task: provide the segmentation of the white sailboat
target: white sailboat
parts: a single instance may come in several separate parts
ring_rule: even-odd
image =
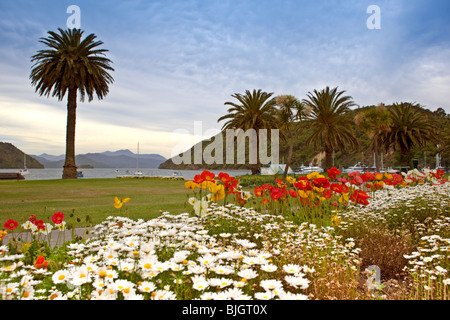
[[[24,168],[19,170],[19,173],[22,175],[26,175],[30,174],[30,172],[27,168],[26,161],[26,154],[24,154]]]

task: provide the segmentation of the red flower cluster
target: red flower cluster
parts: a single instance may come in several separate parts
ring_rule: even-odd
[[[225,192],[229,194],[232,193],[236,193],[236,189],[238,185],[238,179],[231,177],[226,173],[221,172],[218,176],[219,180],[223,183],[225,188]]]
[[[335,177],[341,174],[340,170],[336,169],[338,168],[333,167],[333,168],[327,170],[328,175],[329,179],[333,180],[337,178]]]
[[[339,182],[330,182],[330,179],[317,174],[300,177],[295,180],[289,179],[290,185],[283,181],[277,179],[275,185],[266,184],[255,188],[254,193],[256,197],[263,198],[261,202],[266,205],[272,200],[276,202],[282,202],[290,197],[299,200],[302,205],[311,205],[318,206],[321,201],[332,199],[334,193],[339,198],[339,202],[346,204],[349,200],[363,205],[367,205],[370,198],[365,192],[361,190],[354,192],[350,198],[349,187],[346,183],[349,182],[347,179],[339,178]],[[355,185],[363,183],[375,177],[372,173],[368,172],[360,176],[359,173],[354,173],[351,178]],[[340,172],[337,168],[333,168],[327,171],[330,178],[336,179]],[[333,205],[338,206],[336,200]]]
[[[38,230],[41,230],[45,229],[45,225],[43,220],[39,220],[37,219],[35,214],[33,214],[27,219],[31,222],[36,226]]]
[[[362,204],[363,205],[367,205],[369,204],[368,199],[370,199],[370,198],[364,191],[360,190],[355,190],[351,196],[350,195],[350,200],[356,203]]]
[[[195,175],[193,181],[198,184],[200,184],[206,181],[208,181],[215,182],[214,177],[215,179],[215,174],[211,172],[205,170],[199,175]]]
[[[44,267],[44,269],[47,269],[48,263],[43,256],[38,256],[37,261],[35,263],[35,267],[36,269],[40,269],[40,268]]]

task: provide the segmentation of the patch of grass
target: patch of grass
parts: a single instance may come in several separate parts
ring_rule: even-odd
[[[161,211],[168,211],[174,214],[185,212],[186,193],[183,181],[140,179],[81,179],[77,180],[9,181],[0,181],[0,222],[2,223],[8,219],[13,219],[19,222],[27,220],[30,215],[34,214],[45,222],[49,222],[52,215],[59,211],[68,216],[73,213],[78,219],[77,226],[84,226],[88,215],[92,224],[97,224],[105,220],[109,216],[121,215],[134,219],[150,219],[159,215]],[[122,198],[129,197],[132,199],[120,209],[116,209],[113,205],[115,196]]]

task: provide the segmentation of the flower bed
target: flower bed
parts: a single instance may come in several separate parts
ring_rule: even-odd
[[[381,228],[392,234],[402,233],[413,244],[417,244],[417,250],[406,253],[405,270],[411,275],[412,284],[401,298],[428,299],[448,299],[449,290],[448,265],[449,223],[449,185],[439,172],[432,171],[424,173],[412,171],[402,176],[359,174],[343,177],[333,169],[328,178],[314,174],[299,180],[277,181],[276,185],[268,185],[248,191],[240,188],[238,180],[225,174],[214,175],[206,171],[186,184],[191,211],[177,216],[164,211],[157,219],[135,221],[121,216],[112,216],[93,228],[89,238],[67,242],[52,249],[44,239],[52,225],[40,223],[34,216],[22,226],[36,235],[32,242],[12,241],[0,247],[0,298],[5,299],[155,300],[266,299],[370,299],[384,297],[382,284],[372,287],[361,286],[361,276],[365,274],[357,237],[348,236],[355,226],[362,225],[368,228]],[[56,227],[64,229],[64,215],[58,212],[52,219]],[[8,220],[4,226],[11,231],[19,227],[16,222]],[[120,209],[130,198],[114,200],[115,207]],[[421,207],[422,201],[433,206]]]

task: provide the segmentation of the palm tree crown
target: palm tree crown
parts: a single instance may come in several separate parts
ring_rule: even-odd
[[[109,91],[108,85],[112,83],[113,79],[108,72],[114,70],[110,65],[111,61],[103,56],[108,50],[96,48],[104,43],[96,40],[96,35],[91,34],[82,40],[83,31],[76,29],[63,30],[59,28],[59,34],[51,31],[48,38],[41,38],[40,42],[48,47],[39,51],[30,59],[34,63],[30,77],[32,85],[36,86],[36,92],[42,95],[57,97],[60,102],[68,91],[66,145],[66,158],[63,173],[63,178],[75,179],[77,176],[75,160],[75,132],[77,97],[78,91],[83,102],[86,95],[89,101],[93,100],[94,93],[101,101]]]
[[[338,92],[336,88],[331,89],[328,87],[320,91],[314,90],[314,93],[309,92],[306,99],[302,100],[304,104],[312,110],[307,120],[308,127],[313,131],[307,140],[307,145],[313,145],[315,150],[323,148],[326,154],[325,163],[325,170],[331,168],[332,162],[332,154],[333,150],[344,150],[349,146],[354,147],[357,145],[357,141],[353,133],[351,125],[352,120],[348,116],[351,107],[355,105],[350,96],[344,96],[345,91]]]
[[[251,92],[247,89],[245,95],[237,93],[232,95],[232,97],[238,100],[239,104],[232,102],[227,102],[224,104],[232,107],[228,109],[228,114],[223,116],[218,119],[218,122],[225,120],[229,120],[224,124],[222,129],[240,129],[244,130],[253,129],[257,130],[260,129],[270,128],[274,127],[275,115],[276,115],[275,100],[271,98],[273,93],[262,92],[261,90]]]
[[[394,149],[399,149],[401,153],[401,165],[409,165],[409,157],[413,147],[416,146],[424,147],[428,142],[438,143],[439,137],[435,129],[435,126],[431,118],[427,116],[421,106],[417,104],[407,103],[401,102],[403,103],[396,103],[388,108],[391,120],[390,130],[382,135],[382,144],[386,149],[393,146]]]
[[[376,171],[379,172],[381,168],[379,154],[382,136],[384,134],[390,131],[390,114],[384,104],[380,104],[377,106],[361,112],[355,116],[355,121],[356,125],[360,127],[369,137],[372,141],[372,147],[375,154],[375,163]]]
[[[277,127],[276,116],[275,99],[272,97],[273,93],[268,93],[261,90],[251,92],[246,90],[245,94],[236,93],[231,96],[239,101],[237,103],[231,102],[227,102],[224,104],[232,107],[228,109],[228,113],[218,119],[218,122],[226,120],[225,124],[223,125],[222,129],[241,129],[245,131],[251,129],[257,131],[261,129],[271,129]],[[252,165],[252,173],[255,174],[260,170],[259,158],[258,156],[257,165]]]
[[[291,162],[294,149],[295,138],[298,133],[302,128],[301,123],[309,114],[309,108],[306,108],[305,104],[298,100],[295,96],[289,95],[280,95],[276,97],[276,105],[279,107],[278,112],[278,116],[279,126],[282,139],[289,142],[289,148],[287,160],[285,169],[283,175],[283,179],[286,179],[288,171],[291,166]]]
[[[52,96],[56,96],[61,101],[64,97],[66,92],[72,88],[76,88],[80,92],[82,102],[87,94],[89,101],[93,101],[94,92],[100,100],[109,92],[108,85],[114,81],[112,77],[108,74],[107,70],[115,71],[110,65],[111,61],[102,55],[109,50],[103,49],[95,49],[104,43],[100,41],[94,41],[97,35],[91,34],[82,40],[83,31],[79,29],[70,29],[66,31],[58,28],[60,35],[49,30],[49,38],[41,38],[40,42],[49,48],[38,52],[30,61],[35,62],[30,77],[32,84],[36,86],[36,91],[41,95],[49,96],[53,89]]]

